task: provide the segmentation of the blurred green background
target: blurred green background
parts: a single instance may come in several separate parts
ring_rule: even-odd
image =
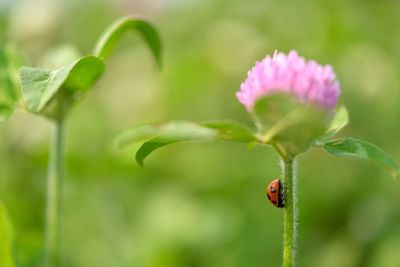
[[[228,143],[207,143],[179,144],[162,149],[148,159],[146,168],[140,168],[134,161],[135,146],[118,152],[111,143],[117,133],[136,123],[183,119],[192,120],[233,119],[251,125],[244,108],[236,101],[235,94],[253,63],[276,49],[286,52],[292,49],[323,64],[332,64],[342,85],[342,102],[349,108],[351,123],[341,134],[362,138],[379,145],[400,160],[400,2],[396,0],[243,1],[239,0],[124,0],[94,1],[68,0],[1,0],[0,5],[0,42],[11,42],[23,53],[28,65],[46,67],[43,58],[62,45],[73,44],[84,54],[90,53],[98,37],[111,22],[123,15],[134,14],[146,17],[154,23],[161,33],[164,46],[164,67],[160,73],[149,51],[137,34],[127,35],[109,61],[106,74],[84,100],[73,111],[68,122],[67,150],[67,178],[65,182],[63,253],[65,266],[88,267],[121,267],[125,266],[166,267],[203,267],[281,266],[282,213],[267,201],[265,189],[270,180],[280,175],[277,156],[272,149]],[[321,151],[313,150],[299,158],[298,194],[299,198],[299,222],[298,267],[400,267],[400,181],[392,179],[388,172],[362,161],[332,157]],[[44,199],[48,154],[49,125],[47,121],[23,112],[16,112],[11,119],[0,125],[0,197],[7,207],[15,229],[15,254],[19,267],[39,266],[43,252]]]

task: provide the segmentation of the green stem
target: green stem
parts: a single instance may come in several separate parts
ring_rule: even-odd
[[[63,119],[60,118],[54,121],[52,138],[50,148],[50,157],[47,181],[46,218],[45,239],[45,267],[56,267],[60,266],[60,248],[61,244],[60,240],[62,216],[62,192],[64,153],[64,126]]]
[[[297,233],[297,208],[296,185],[295,163],[294,159],[286,159],[282,158],[283,183],[285,202],[285,206],[283,210],[284,229],[283,240],[283,267],[293,267],[295,262],[295,256]]]

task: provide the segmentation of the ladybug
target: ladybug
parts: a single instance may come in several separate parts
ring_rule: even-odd
[[[271,203],[275,206],[279,208],[283,208],[284,206],[283,188],[282,185],[281,181],[278,179],[274,179],[276,180],[271,181],[266,190],[267,196]]]

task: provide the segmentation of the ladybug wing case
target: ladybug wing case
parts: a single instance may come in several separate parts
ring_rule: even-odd
[[[279,208],[283,208],[284,207],[283,190],[281,182],[279,179],[274,179],[276,180],[271,181],[267,188],[267,194],[268,198],[273,205]]]

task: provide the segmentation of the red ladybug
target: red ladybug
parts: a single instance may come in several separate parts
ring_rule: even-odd
[[[268,198],[273,205],[279,208],[283,208],[284,206],[283,190],[281,182],[279,179],[274,179],[276,180],[271,181],[266,190],[266,191]]]

